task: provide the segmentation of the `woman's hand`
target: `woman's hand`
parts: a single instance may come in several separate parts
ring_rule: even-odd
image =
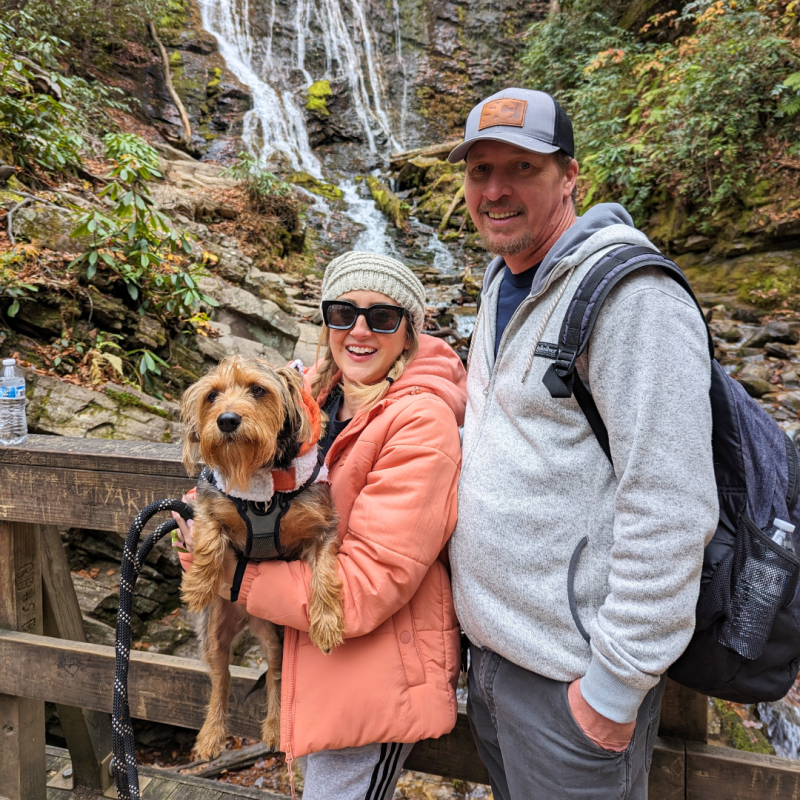
[[[568,692],[568,702],[575,721],[587,737],[595,744],[605,750],[620,752],[627,748],[632,738],[635,727],[635,721],[628,723],[617,723],[605,717],[595,710],[584,698],[580,689],[580,678],[569,685]]]
[[[177,536],[173,535],[172,546],[177,549],[192,553],[194,548],[193,531],[193,519],[185,520],[178,513],[173,511],[172,515],[178,524],[178,529]],[[181,498],[183,502],[188,504],[196,499],[197,491],[194,487]]]

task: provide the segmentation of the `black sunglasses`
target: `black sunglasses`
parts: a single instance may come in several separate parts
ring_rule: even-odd
[[[322,313],[325,324],[328,328],[339,330],[349,330],[353,328],[359,315],[363,315],[370,330],[376,333],[395,333],[399,328],[402,319],[407,313],[403,307],[385,304],[378,304],[365,308],[361,308],[348,301],[340,300],[322,301]]]

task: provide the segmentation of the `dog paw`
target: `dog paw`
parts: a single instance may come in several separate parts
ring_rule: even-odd
[[[280,718],[273,719],[269,717],[263,721],[261,734],[262,742],[274,752],[278,751],[280,747]]]
[[[217,757],[225,748],[227,737],[227,731],[216,726],[213,727],[204,725],[198,735],[193,751],[193,757],[197,760],[202,760],[209,761]]]
[[[327,613],[311,621],[309,636],[313,644],[319,648],[322,652],[327,654],[334,648],[343,643],[344,639],[344,619],[339,615],[331,613]]]

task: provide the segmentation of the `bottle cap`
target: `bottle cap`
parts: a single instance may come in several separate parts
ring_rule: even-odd
[[[16,360],[12,358],[7,358],[2,361],[3,366],[13,366],[16,364]]]
[[[773,522],[774,526],[788,533],[793,533],[796,527],[790,523],[780,519],[775,518]]]

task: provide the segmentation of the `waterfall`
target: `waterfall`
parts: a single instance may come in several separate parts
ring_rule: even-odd
[[[396,54],[397,60],[400,66],[403,78],[403,86],[401,99],[400,118],[400,143],[402,148],[406,149],[406,127],[408,104],[408,79],[407,66],[403,57],[402,50],[402,36],[400,20],[400,13],[399,0],[393,0],[393,5],[395,17]]]
[[[214,35],[228,67],[252,91],[253,107],[245,116],[242,137],[246,148],[254,157],[265,163],[282,153],[294,170],[307,172],[321,179],[323,167],[311,149],[306,128],[302,92],[290,84],[291,72],[300,70],[308,86],[315,79],[346,80],[350,93],[353,110],[360,123],[371,151],[376,152],[376,130],[382,132],[392,145],[396,146],[386,109],[385,89],[379,60],[375,51],[374,36],[365,9],[365,0],[294,0],[294,25],[296,37],[293,48],[275,38],[276,0],[271,0],[269,22],[264,35],[258,36],[251,20],[254,8],[249,0],[199,0],[204,28]],[[325,52],[325,74],[314,76],[307,69],[307,45],[321,36]],[[349,29],[345,11],[348,7],[351,17]]]

